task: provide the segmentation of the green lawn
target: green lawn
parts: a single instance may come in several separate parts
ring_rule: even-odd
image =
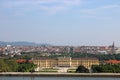
[[[41,72],[58,72],[59,69],[55,68],[43,68],[43,69],[39,71]]]

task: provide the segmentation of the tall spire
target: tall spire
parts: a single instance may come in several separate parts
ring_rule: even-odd
[[[112,54],[115,53],[115,45],[113,40],[112,49]]]
[[[113,43],[112,47],[114,50],[115,45],[114,44],[114,40]]]

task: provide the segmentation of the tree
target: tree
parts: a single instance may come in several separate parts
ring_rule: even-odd
[[[18,63],[14,60],[7,60],[6,62],[10,69],[10,71],[15,72],[18,70]]]
[[[98,73],[102,72],[109,73],[120,73],[120,64],[106,64],[102,65],[94,65],[91,67],[92,71],[93,72]]]
[[[92,72],[97,73],[98,72],[102,72],[102,70],[100,66],[98,65],[92,65],[91,70],[92,68]]]
[[[36,66],[34,63],[29,62],[26,62],[22,63],[18,63],[18,72],[33,72],[35,70]]]
[[[11,71],[9,67],[5,62],[4,59],[0,59],[0,72],[7,72]]]
[[[77,73],[89,73],[89,70],[83,66],[81,65],[79,66],[78,67],[76,70]]]

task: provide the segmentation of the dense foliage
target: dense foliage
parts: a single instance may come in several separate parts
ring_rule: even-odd
[[[89,73],[89,70],[83,66],[81,65],[79,66],[78,67],[76,70],[77,73]]]
[[[93,65],[91,69],[92,69],[92,72],[99,73],[103,73],[101,72],[108,73],[120,73],[120,64],[103,64],[105,65],[101,64],[103,65]]]
[[[71,53],[71,57],[76,58],[82,58],[87,57],[92,58],[96,58],[100,60],[120,60],[120,54],[96,54],[82,53]]]
[[[40,58],[40,57],[46,57],[46,58],[57,58],[57,57],[62,57],[65,56],[65,57],[72,57],[72,58],[85,58],[85,57],[89,57],[89,58],[96,58],[100,60],[110,60],[111,59],[111,60],[120,60],[120,54],[90,54],[90,53],[58,53],[57,55],[56,53],[48,53],[48,54],[51,54],[49,56],[42,56],[41,54],[43,53],[39,53],[39,52],[23,52],[21,56],[15,56],[14,58],[16,59],[22,58],[22,59]],[[58,54],[60,54],[58,55]],[[44,54],[44,53],[43,54]]]
[[[30,72],[34,71],[34,70],[36,67],[36,65],[30,62],[18,63],[17,64],[16,60],[10,60],[4,59],[0,59],[0,72]]]
[[[6,62],[2,59],[0,59],[0,72],[7,72],[11,70],[8,66]]]
[[[27,62],[23,63],[18,63],[18,72],[34,72],[34,70],[36,67],[37,66],[33,63]]]

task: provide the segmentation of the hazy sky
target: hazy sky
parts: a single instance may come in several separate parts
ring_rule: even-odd
[[[27,41],[41,43],[47,43],[57,45],[107,45],[111,45],[113,41],[114,41],[117,46],[120,46],[120,0],[0,0],[0,40],[3,41]]]

